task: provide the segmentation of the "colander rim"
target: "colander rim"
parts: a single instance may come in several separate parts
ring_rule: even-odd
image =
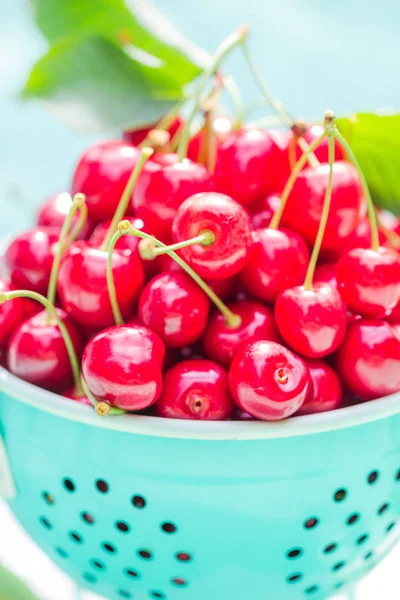
[[[4,368],[0,366],[0,391],[13,399],[58,417],[105,429],[140,435],[156,437],[204,440],[254,440],[293,437],[322,433],[369,423],[390,417],[400,413],[400,392],[378,399],[329,412],[311,415],[294,417],[287,420],[274,422],[252,421],[191,421],[130,414],[108,417],[99,417],[92,408],[43,389],[22,380],[13,375]]]

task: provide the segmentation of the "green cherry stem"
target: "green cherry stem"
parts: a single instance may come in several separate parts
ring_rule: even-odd
[[[197,244],[199,244],[205,247],[212,245],[215,241],[215,236],[213,232],[209,230],[203,230],[199,235],[193,238],[174,244],[163,247],[156,247],[154,243],[154,249],[150,251],[148,255],[149,259],[155,258],[160,255],[167,254],[170,252],[174,252],[183,248],[191,246]]]
[[[209,66],[204,70],[199,79],[193,93],[193,103],[184,127],[182,133],[178,149],[179,160],[183,160],[186,156],[190,135],[191,125],[201,103],[201,97],[203,90],[209,79],[218,69],[220,65],[229,52],[235,47],[243,43],[248,34],[248,26],[241,26],[230,34],[220,45],[211,59]]]
[[[224,315],[227,326],[233,328],[239,327],[241,323],[241,317],[232,312],[225,304],[192,268],[177,254],[173,251],[169,250],[166,253],[181,266],[184,271],[191,277],[208,296],[221,312]],[[121,222],[118,227],[118,232],[113,236],[114,244],[123,235],[132,235],[148,241],[160,248],[167,248],[167,246],[152,236],[142,231],[134,229],[129,221],[126,220]]]
[[[298,176],[308,160],[312,152],[318,147],[322,140],[326,137],[327,133],[324,132],[305,150],[300,158],[295,165],[288,179],[281,196],[281,202],[278,208],[273,215],[269,228],[274,229],[278,229],[289,195]]]
[[[107,266],[107,284],[108,292],[113,314],[114,320],[116,325],[121,325],[125,323],[120,310],[117,297],[116,292],[113,274],[112,263],[113,253],[117,242],[121,235],[119,235],[118,227],[117,225],[117,230],[112,237],[108,247]]]
[[[88,212],[86,202],[83,202],[79,209],[79,217],[77,222],[68,235],[64,244],[64,250],[74,241],[75,241],[78,236],[81,232],[87,220]],[[75,197],[79,195],[77,193]]]
[[[152,148],[148,147],[143,147],[141,150],[141,154],[138,162],[132,171],[124,190],[110,225],[106,236],[100,248],[102,251],[107,251],[112,238],[117,228],[119,222],[124,216],[135,185],[144,165],[154,152]]]
[[[336,127],[333,132],[334,136],[343,147],[348,157],[357,170],[362,184],[367,204],[368,215],[371,228],[371,246],[373,250],[377,250],[379,247],[379,238],[378,225],[375,211],[375,207],[372,199],[366,179],[359,163],[351,147],[347,141],[337,129]]]

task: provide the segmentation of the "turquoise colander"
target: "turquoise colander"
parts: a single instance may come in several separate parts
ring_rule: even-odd
[[[398,538],[400,503],[400,394],[331,413],[296,418],[280,423],[246,422],[187,422],[139,416],[98,417],[92,410],[18,380],[2,369],[0,373],[0,418],[3,442],[0,448],[0,477],[3,492],[20,522],[42,549],[82,586],[111,599],[234,600],[270,598],[276,600],[327,599],[339,589],[350,586],[384,556]]]

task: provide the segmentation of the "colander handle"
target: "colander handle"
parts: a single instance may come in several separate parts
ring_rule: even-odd
[[[17,494],[15,483],[12,474],[10,463],[5,444],[1,431],[1,421],[0,423],[0,497],[6,500],[11,500],[15,498]]]

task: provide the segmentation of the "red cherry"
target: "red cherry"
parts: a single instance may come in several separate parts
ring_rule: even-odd
[[[400,302],[398,302],[398,304],[396,306],[388,316],[387,319],[389,322],[394,323],[400,324]]]
[[[59,328],[55,320],[49,318],[46,310],[41,312],[22,322],[17,328],[9,341],[7,355],[7,367],[16,376],[33,384],[52,391],[61,391],[73,384],[73,376],[69,358],[65,344]],[[78,327],[68,316],[64,310],[56,309],[58,315],[62,320],[67,329],[78,357],[83,353],[84,343]]]
[[[306,399],[310,388],[310,376],[308,368],[302,359],[283,346],[274,342],[264,341],[257,341],[241,347],[234,358],[229,373],[229,383],[231,392],[239,407],[251,415],[263,420],[278,420],[288,417],[296,412]]]
[[[90,341],[86,347],[82,361],[82,372],[87,385],[94,396],[100,400],[125,410],[140,410],[149,406],[155,402],[161,394],[162,386],[162,367],[165,351],[164,345],[157,334],[142,326],[132,325],[123,325],[108,328],[101,332]]]
[[[91,402],[86,395],[84,395],[81,391],[77,391],[76,387],[72,387],[65,391],[62,395],[64,397],[79,403],[89,406],[93,408],[93,406]]]
[[[4,348],[11,335],[17,326],[24,320],[25,314],[25,308],[23,300],[20,298],[16,298],[0,305],[0,351]],[[0,292],[6,292],[15,290],[14,286],[1,279],[0,280]]]
[[[53,245],[58,242],[60,232],[58,228],[54,227],[38,227],[27,231],[19,235],[12,241],[7,250],[5,256],[5,263],[9,273],[10,279],[17,289],[27,289],[46,295],[51,271],[54,258],[53,251]]]
[[[324,132],[324,127],[321,125],[315,124],[307,127],[305,135],[303,137],[309,145],[321,136]],[[326,136],[321,142],[314,152],[314,154],[321,163],[329,163],[328,139]],[[335,161],[341,161],[346,158],[344,150],[340,143],[335,138],[335,156],[334,154]],[[303,152],[299,145],[297,143],[296,150],[296,160],[299,160]]]
[[[378,250],[356,248],[341,257],[337,264],[337,276],[340,292],[350,310],[363,316],[380,318],[384,317],[386,312],[392,310],[400,299],[400,256],[396,251],[379,246]]]
[[[213,133],[217,153],[222,143],[227,139],[232,130],[233,123],[229,118],[222,116],[216,115],[212,121]],[[204,145],[207,144],[207,133],[204,127],[193,136],[189,142],[187,150],[187,157],[195,162],[200,161]]]
[[[161,274],[153,278],[144,288],[139,300],[138,315],[142,323],[158,333],[168,347],[178,348],[189,345],[196,341],[204,331],[207,321],[209,306],[209,302],[206,295],[191,278],[184,273],[172,272]]]
[[[327,283],[316,283],[310,291],[303,286],[299,286],[285,290],[277,299],[275,307],[275,318],[280,333],[288,345],[301,355],[312,358],[319,358],[334,352],[342,342],[345,336],[347,320],[346,313],[346,307],[338,291]]]
[[[43,310],[43,306],[38,302],[32,299],[28,298],[21,298],[23,305],[24,319],[27,319],[42,311]]]
[[[172,223],[177,210],[184,201],[195,193],[214,190],[214,185],[211,176],[205,167],[188,159],[179,162],[178,154],[158,154],[146,163],[136,184],[133,194],[133,207],[136,215],[144,221],[147,227],[152,227],[148,232],[165,242],[169,241]]]
[[[229,391],[227,372],[220,365],[208,360],[186,360],[174,366],[164,375],[163,388],[162,394],[156,405],[157,415],[168,418],[208,420],[223,420],[231,416],[235,406]]]
[[[309,260],[309,253],[308,248],[301,236],[294,232],[287,230],[257,229],[253,236],[254,241],[248,262],[240,274],[240,278],[246,289],[256,298],[269,302],[274,302],[279,294],[286,289],[303,281],[306,273]]]
[[[107,286],[106,269],[108,253],[99,249],[91,247],[87,242],[80,241],[74,243],[67,249],[62,258],[59,271],[58,284],[58,292],[63,308],[77,321],[83,325],[91,327],[107,327],[114,323],[114,319]],[[141,262],[137,254],[127,250],[123,251],[115,250],[112,257],[112,265],[114,281],[119,307],[123,316],[128,317],[133,313],[134,306],[143,286],[144,278]]]
[[[37,216],[37,226],[52,226],[57,227],[61,230],[62,227],[72,205],[72,196],[67,192],[60,192],[53,195],[41,206]],[[77,239],[87,239],[93,230],[94,225],[88,219],[82,229]],[[75,213],[72,220],[72,226],[75,225],[79,218],[79,214]]]
[[[381,397],[400,391],[400,326],[390,324],[386,322],[372,319],[360,319],[350,325],[344,342],[337,352],[336,361],[337,368],[342,381],[351,393],[364,400],[370,400]]]
[[[250,215],[253,226],[256,229],[268,228],[270,224],[272,218],[274,214],[280,205],[281,199],[279,195],[272,194],[267,196],[261,200],[251,205],[251,213]]]
[[[72,194],[80,192],[85,194],[89,217],[96,222],[104,221],[112,218],[114,214],[132,171],[139,161],[140,155],[140,150],[119,140],[105,140],[90,147],[84,152],[79,161],[73,177],[72,188]]]
[[[220,147],[218,152],[214,176],[217,190],[234,198],[243,205],[247,205],[276,190],[286,177],[286,170],[284,158],[287,143],[285,134],[279,131],[266,131],[254,129],[241,129],[231,133]]]
[[[332,287],[337,288],[338,284],[336,276],[336,263],[322,263],[316,266],[313,278],[314,283],[326,283],[331,285]]]
[[[249,300],[230,303],[228,307],[233,313],[241,317],[241,324],[236,328],[228,327],[222,314],[218,312],[214,312],[211,316],[208,324],[203,336],[203,345],[204,351],[207,357],[219,363],[224,367],[229,368],[234,356],[241,345],[260,340],[279,341],[279,337],[276,326],[272,310],[258,302]]]
[[[147,127],[136,129],[128,130],[123,132],[123,139],[128,143],[134,146],[137,146],[143,142],[151,131],[157,128],[157,123],[153,123],[153,124]],[[171,140],[177,132],[183,125],[184,123],[181,117],[177,116],[167,130],[170,135]]]
[[[311,384],[309,393],[304,403],[296,413],[298,415],[306,415],[329,411],[341,408],[343,405],[343,392],[340,380],[336,372],[327,364],[323,361],[306,359],[305,361],[310,371]]]
[[[322,244],[322,250],[333,250],[355,230],[361,213],[364,208],[364,200],[363,189],[357,171],[353,165],[342,160],[333,164],[333,174],[331,206]],[[314,244],[320,223],[329,174],[329,165],[322,164],[315,168],[308,168],[300,173],[289,196],[283,215],[282,224],[298,232],[312,245]]]
[[[173,240],[177,243],[196,237],[206,230],[214,234],[214,241],[208,246],[197,244],[180,249],[181,255],[195,270],[202,277],[208,279],[223,279],[237,274],[247,262],[250,248],[252,244],[252,228],[248,214],[242,206],[229,197],[219,193],[200,193],[189,198],[179,207],[173,222]]]

